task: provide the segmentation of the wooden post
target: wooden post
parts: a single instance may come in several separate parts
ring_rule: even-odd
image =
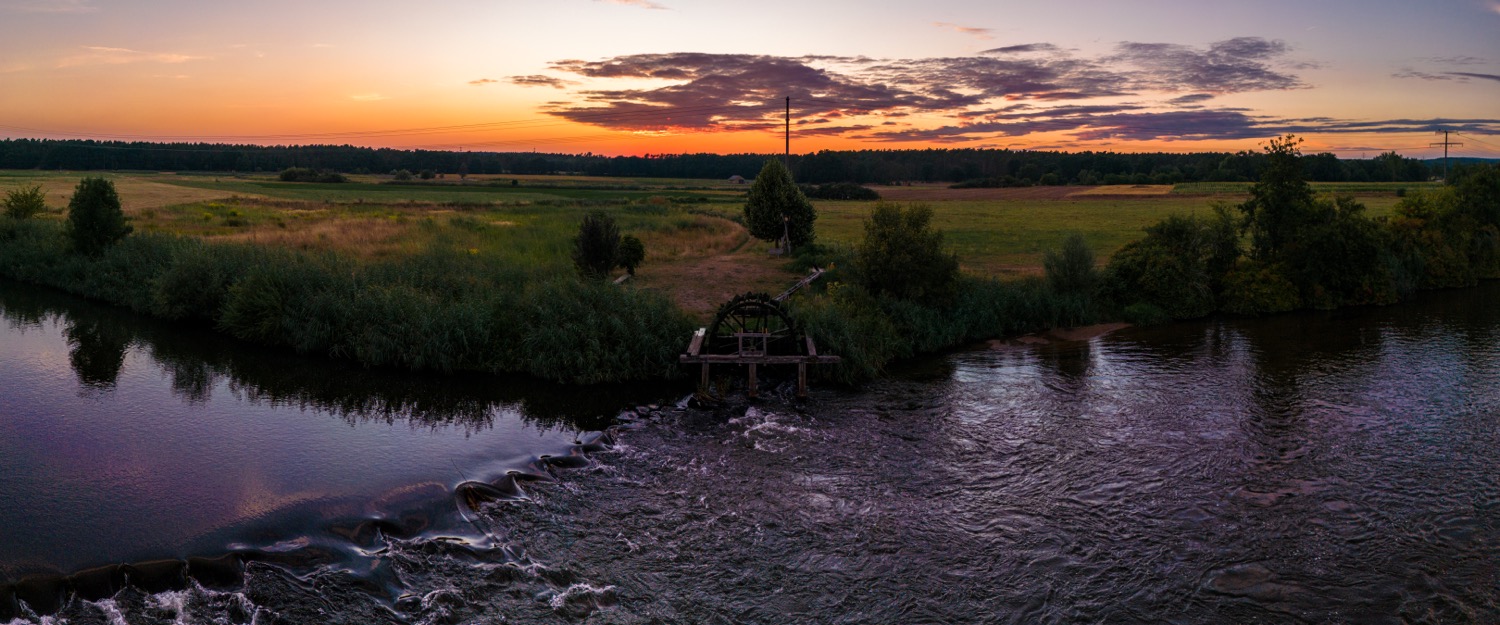
[[[710,364],[707,362],[703,362],[701,368],[701,373],[699,389],[700,393],[708,393],[710,386]]]
[[[753,362],[748,365],[749,369],[748,388],[747,394],[749,398],[755,398],[758,396],[757,387],[757,365]]]
[[[797,397],[802,398],[807,398],[807,367],[806,363],[798,363],[797,367],[798,369]]]

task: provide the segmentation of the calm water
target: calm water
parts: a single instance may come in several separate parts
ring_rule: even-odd
[[[548,445],[567,454],[575,426],[502,426],[498,416],[482,421],[347,418],[349,411],[293,410],[309,429],[352,441],[421,438],[454,429],[435,450],[483,463],[532,461],[530,472],[551,479],[461,499],[462,531],[349,532],[365,559],[249,560],[240,581],[217,585],[198,582],[56,602],[62,622],[169,622],[296,623],[618,622],[720,623],[1500,623],[1500,283],[1471,290],[1430,294],[1418,305],[1130,329],[1086,342],[976,349],[905,366],[888,380],[858,391],[821,388],[807,405],[774,398],[707,411],[671,408],[612,427],[619,442],[555,468],[538,467],[533,457]],[[81,410],[106,424],[37,453],[5,424],[7,449],[23,450],[30,468],[61,456],[117,454],[120,420]],[[124,490],[136,480],[122,461],[91,463],[105,477],[49,478],[53,500],[99,499],[100,482]],[[103,392],[70,366],[66,338],[49,361],[68,391],[43,405],[95,401]],[[543,447],[465,456],[474,437],[515,430]],[[329,471],[328,482],[350,484],[349,505],[370,505],[396,486],[356,487],[386,477]],[[459,480],[437,463],[419,464],[408,484],[436,483],[450,493]],[[296,494],[319,488],[315,479],[268,467],[258,474],[287,476]],[[299,449],[319,446],[251,431],[241,435]],[[165,393],[173,406],[203,406],[197,394]],[[317,535],[294,522],[280,540]],[[42,519],[20,531],[29,536],[51,531]],[[6,402],[19,389],[4,368]],[[46,427],[25,435],[49,441]]]

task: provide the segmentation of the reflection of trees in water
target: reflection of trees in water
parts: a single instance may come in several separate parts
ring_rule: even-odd
[[[92,386],[113,386],[119,374],[125,351],[133,344],[142,346],[169,379],[173,393],[192,403],[208,402],[221,381],[233,395],[254,402],[326,411],[351,423],[408,421],[414,426],[458,426],[473,431],[491,427],[496,411],[510,411],[536,426],[591,430],[605,427],[614,413],[638,400],[668,396],[670,386],[567,387],[538,380],[474,374],[442,376],[381,369],[366,369],[336,361],[296,356],[244,344],[203,329],[174,325],[36,287],[0,281],[0,312],[14,323],[34,325],[52,315],[66,321],[71,362],[81,381]]]
[[[87,386],[103,389],[111,389],[115,386],[124,362],[125,354],[131,343],[130,334],[109,321],[96,318],[70,318],[64,332],[69,348],[69,361],[80,381]]]

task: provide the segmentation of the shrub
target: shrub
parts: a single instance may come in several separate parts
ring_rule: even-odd
[[[310,168],[290,167],[279,173],[279,180],[287,182],[346,183],[348,178],[336,172],[315,170]]]
[[[45,196],[39,184],[8,191],[4,203],[4,213],[9,217],[20,220],[28,219],[46,211]]]
[[[817,216],[812,205],[793,182],[791,174],[779,159],[771,159],[766,162],[750,189],[744,210],[745,222],[751,235],[765,241],[778,241],[785,234],[794,248],[812,243],[814,239],[813,223]]]
[[[588,277],[603,278],[619,263],[617,257],[621,239],[615,220],[606,213],[596,211],[586,215],[580,225],[578,234],[574,239],[573,260],[580,273]]]
[[[880,199],[880,194],[874,190],[854,183],[846,182],[820,184],[818,185],[799,185],[799,188],[806,197],[815,199],[834,200],[853,200],[872,201]]]
[[[1238,242],[1233,221],[1225,207],[1220,206],[1212,219],[1173,215],[1147,228],[1145,238],[1126,245],[1111,258],[1105,270],[1104,289],[1109,299],[1119,306],[1127,308],[1137,304],[1149,305],[1176,319],[1194,318],[1207,315],[1215,310],[1217,301],[1224,289],[1224,280],[1239,254]]]
[[[401,170],[393,170],[391,173],[393,180],[400,181],[411,181],[414,175],[408,170],[403,169]]]
[[[85,255],[96,256],[130,233],[132,229],[123,213],[120,201],[112,182],[103,178],[86,178],[80,181],[69,203],[67,233],[75,251]]]
[[[1228,312],[1246,315],[1260,315],[1290,311],[1300,307],[1297,287],[1285,275],[1285,271],[1281,266],[1253,261],[1242,263],[1227,277],[1223,309]]]
[[[959,264],[956,255],[945,250],[942,232],[930,228],[932,209],[925,205],[913,205],[904,211],[893,203],[879,202],[873,208],[870,218],[865,221],[865,237],[856,250],[855,269],[859,283],[872,295],[893,297],[899,299],[924,299],[932,303],[950,302],[956,294]]]
[[[1093,290],[1098,277],[1094,265],[1094,256],[1081,234],[1073,233],[1066,238],[1060,251],[1048,250],[1044,255],[1044,272],[1049,287],[1059,294],[1090,294]]]
[[[620,240],[617,250],[617,264],[625,268],[628,274],[634,276],[636,268],[643,262],[646,253],[643,243],[637,238],[631,235],[624,235]]]

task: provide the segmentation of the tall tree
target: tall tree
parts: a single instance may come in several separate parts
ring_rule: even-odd
[[[1246,218],[1246,225],[1252,237],[1252,256],[1257,259],[1268,260],[1276,256],[1292,242],[1299,229],[1311,216],[1313,209],[1314,192],[1304,178],[1302,159],[1298,146],[1302,140],[1290,134],[1283,137],[1273,138],[1265,149],[1266,157],[1259,179],[1250,189],[1250,199],[1238,206]]]
[[[104,178],[84,178],[78,185],[69,205],[67,231],[75,250],[85,255],[98,255],[115,242],[125,237],[133,230],[123,213],[120,200],[112,182]]]
[[[752,236],[767,241],[778,241],[785,233],[793,247],[798,247],[811,243],[815,237],[813,224],[817,216],[813,206],[794,183],[790,173],[780,160],[772,159],[766,161],[750,190],[744,210],[746,224]]]

